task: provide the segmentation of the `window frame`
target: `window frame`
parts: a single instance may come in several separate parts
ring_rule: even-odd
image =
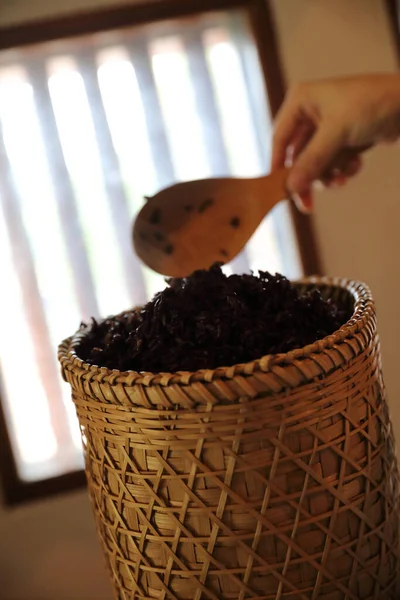
[[[286,87],[280,60],[277,37],[269,0],[142,0],[134,4],[117,6],[90,11],[84,11],[0,28],[0,50],[4,50],[44,42],[106,31],[188,16],[211,11],[235,9],[241,8],[247,11],[256,42],[267,90],[272,118],[276,115],[284,97]],[[10,437],[7,429],[4,409],[2,406],[0,389],[0,474],[4,503],[11,505],[81,488],[87,484],[83,469],[48,479],[32,482],[25,482],[19,478]],[[320,275],[322,270],[312,217],[301,214],[291,206],[291,210],[301,262],[305,275]]]
[[[400,0],[386,0],[386,5],[392,31],[392,36],[396,47],[396,51],[399,59],[400,57]]]

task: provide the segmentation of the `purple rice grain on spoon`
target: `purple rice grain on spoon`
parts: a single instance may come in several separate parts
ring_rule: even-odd
[[[160,208],[156,207],[157,208],[154,208],[150,215],[149,220],[149,222],[153,225],[159,225],[161,222],[162,213]]]
[[[165,237],[163,233],[160,231],[156,231],[154,234],[154,239],[160,242],[161,242],[165,241]]]
[[[199,214],[204,212],[214,204],[214,200],[212,199],[205,199],[200,205],[198,209]]]

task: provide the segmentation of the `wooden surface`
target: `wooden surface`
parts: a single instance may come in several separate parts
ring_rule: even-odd
[[[286,169],[280,169],[268,176],[257,178],[215,178],[179,183],[158,193],[147,201],[135,220],[133,232],[134,246],[137,254],[146,265],[163,275],[175,277],[187,277],[195,270],[207,268],[217,262],[229,263],[241,252],[263,219],[275,205],[286,197],[286,181],[288,173]]]

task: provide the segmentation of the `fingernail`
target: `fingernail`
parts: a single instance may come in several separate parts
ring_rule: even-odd
[[[293,161],[292,156],[288,155],[289,156],[286,156],[284,163],[284,167],[288,169],[292,167],[293,163]]]
[[[303,214],[307,215],[311,213],[313,207],[312,198],[310,194],[307,193],[302,195],[296,194],[292,194],[291,196],[298,210]]]
[[[312,189],[318,191],[322,191],[324,190],[326,186],[324,184],[321,180],[315,180],[312,185]]]

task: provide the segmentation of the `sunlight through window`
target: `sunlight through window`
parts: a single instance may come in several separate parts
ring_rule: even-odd
[[[186,57],[182,46],[178,38],[157,39],[150,45],[154,72],[171,148],[177,178],[181,180],[187,180],[207,177],[211,175],[201,132],[202,125],[196,110]]]
[[[270,117],[262,70],[246,12],[235,10],[235,28],[230,13],[210,13],[203,16],[54,42],[12,52],[0,52],[0,263],[2,282],[0,321],[0,365],[5,413],[20,477],[28,482],[82,468],[81,436],[68,386],[61,379],[56,357],[58,343],[77,329],[81,320],[115,314],[144,302],[166,286],[165,279],[144,266],[134,254],[131,238],[131,223],[145,198],[169,183],[218,175],[253,176],[268,172]],[[258,269],[282,272],[293,277],[301,274],[297,245],[287,207],[281,205],[265,219],[237,261],[223,267],[227,271]],[[249,90],[249,73],[256,86]],[[260,143],[259,130],[267,132]]]
[[[97,296],[101,314],[105,315],[128,308],[130,304],[128,292],[124,281],[118,249],[118,233],[111,226],[111,215],[112,207],[105,194],[103,180],[89,107],[82,77],[76,70],[72,60],[63,58],[49,60],[49,86],[64,154],[76,192],[80,216],[84,229],[88,255],[93,270]]]

